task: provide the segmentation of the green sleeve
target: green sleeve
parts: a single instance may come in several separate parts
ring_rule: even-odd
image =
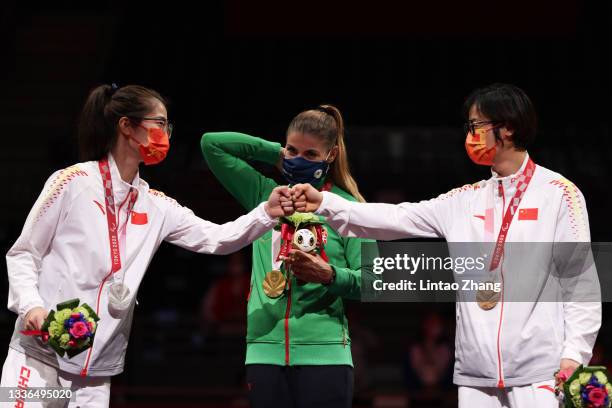
[[[369,260],[374,258],[370,256],[362,257],[362,243],[375,241],[357,238],[343,238],[344,246],[344,254],[348,267],[339,267],[332,265],[336,273],[335,281],[329,285],[329,291],[335,295],[350,299],[360,300],[362,297],[362,279],[369,281],[374,279],[373,269],[370,261],[364,264],[362,260]],[[369,250],[375,248],[375,245],[368,245]],[[371,287],[371,283],[366,283],[366,287]]]
[[[279,159],[281,147],[280,143],[270,142],[263,139],[236,132],[218,132],[216,133],[205,133],[201,139],[201,149],[210,169],[227,190],[234,196],[243,207],[250,211],[265,199],[270,190],[278,185],[275,181],[264,176],[247,163],[254,160],[274,165]]]

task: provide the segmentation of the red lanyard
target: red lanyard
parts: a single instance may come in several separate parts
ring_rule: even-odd
[[[489,270],[492,271],[498,267],[504,252],[504,246],[510,226],[513,220],[514,215],[533,176],[536,167],[534,162],[529,158],[525,168],[518,179],[515,193],[504,216],[494,251]]]
[[[108,159],[104,159],[99,162],[99,169],[102,177],[105,199],[106,210],[109,238],[112,267],[111,272],[114,273],[121,269],[121,262],[119,242],[117,231],[120,218],[115,209],[112,181]],[[126,223],[128,222],[130,214],[136,201],[138,193],[136,189],[132,188],[128,194],[129,198],[127,213]]]

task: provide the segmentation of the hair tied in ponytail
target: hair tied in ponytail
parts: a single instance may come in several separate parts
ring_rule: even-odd
[[[134,118],[146,116],[153,108],[156,100],[165,105],[165,101],[158,92],[138,85],[128,85],[120,87],[115,82],[101,85],[91,90],[81,112],[78,128],[79,145],[82,161],[99,160],[105,157],[113,147],[117,139],[119,122],[122,117]]]
[[[333,116],[326,107],[322,106],[319,106],[313,110],[319,111],[328,115]]]
[[[119,86],[115,83],[114,82],[109,85],[104,86],[104,97],[105,95],[107,101],[114,95],[119,88]]]
[[[327,149],[331,149],[337,146],[337,153],[335,159],[331,164],[329,175],[334,184],[350,194],[359,201],[365,201],[359,191],[356,183],[350,172],[348,161],[347,152],[344,140],[344,121],[340,112],[334,105],[322,104],[313,109],[307,110],[300,113],[292,119],[287,131],[287,135],[293,132],[311,135],[323,140]]]

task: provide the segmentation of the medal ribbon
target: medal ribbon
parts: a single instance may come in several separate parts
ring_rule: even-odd
[[[505,243],[510,226],[513,220],[514,215],[533,176],[536,167],[534,162],[529,158],[526,167],[518,179],[517,184],[516,191],[503,218],[502,223],[493,254],[493,255],[489,269],[491,271],[495,270],[499,265],[503,256]]]
[[[121,262],[119,240],[117,233],[117,226],[120,220],[119,215],[115,210],[115,206],[110,168],[107,159],[99,160],[99,168],[103,183],[109,237],[111,260],[111,272],[114,273],[121,269]],[[136,189],[131,188],[129,193],[129,201],[127,211],[126,223],[127,225],[131,213],[137,198],[138,193]]]

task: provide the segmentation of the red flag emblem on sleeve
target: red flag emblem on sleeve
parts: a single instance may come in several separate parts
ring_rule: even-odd
[[[131,223],[137,225],[144,225],[148,223],[148,220],[147,213],[140,213],[133,211],[132,212],[131,219]]]
[[[524,208],[519,210],[519,220],[537,220],[538,218],[538,208]]]

